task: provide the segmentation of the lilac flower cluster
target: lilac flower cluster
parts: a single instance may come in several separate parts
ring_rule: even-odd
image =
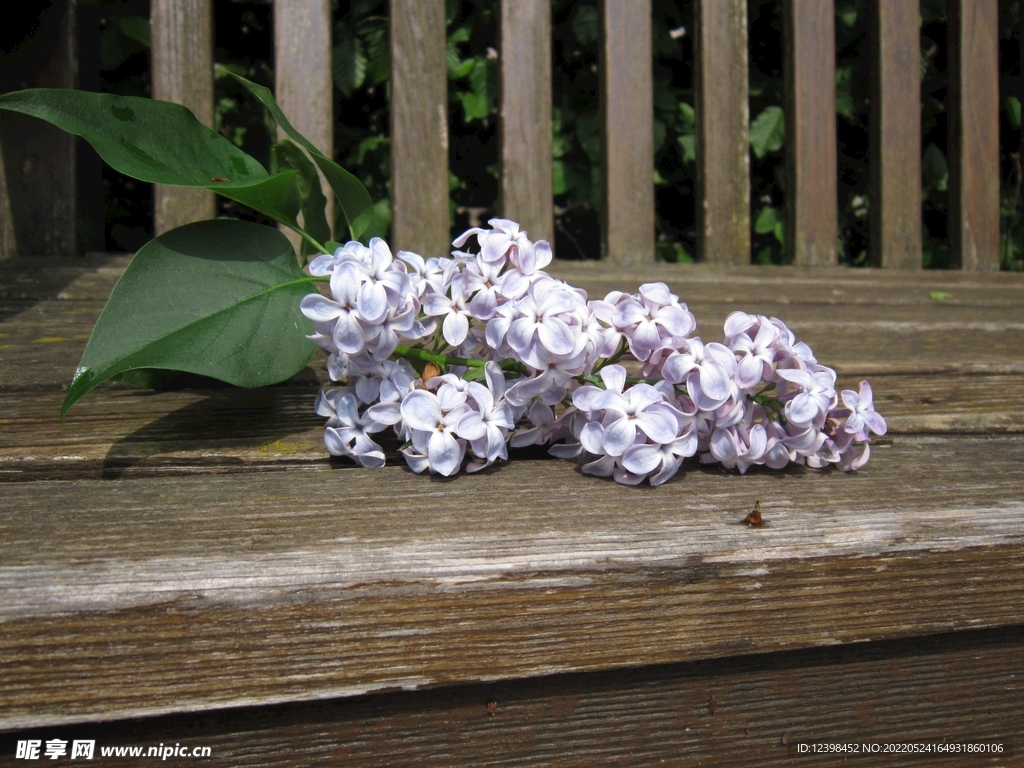
[[[373,437],[391,428],[403,443],[401,450],[411,470],[446,475],[478,471],[508,457],[508,447],[549,444],[554,456],[584,460],[582,471],[628,484],[662,484],[676,474],[685,458],[693,456],[744,472],[753,464],[779,468],[791,463],[855,470],[869,459],[870,434],[884,435],[887,424],[874,409],[870,384],[861,382],[859,391],[835,391],[836,371],[818,363],[811,350],[778,319],[735,311],[726,321],[724,343],[704,343],[694,335],[695,318],[664,283],[644,284],[635,295],[614,291],[599,301],[542,271],[553,258],[547,241],[531,242],[514,222],[493,218],[490,229],[472,228],[452,243],[459,250],[475,236],[479,252],[453,251],[451,257],[426,259],[402,250],[395,258],[383,240],[373,239],[368,246],[353,242],[311,261],[309,271],[329,284],[330,296],[314,293],[302,300],[301,311],[315,323],[314,341],[329,352],[328,372],[342,386],[320,393],[316,411],[328,419],[324,440],[331,454],[349,457],[364,466],[383,466],[385,453]]]

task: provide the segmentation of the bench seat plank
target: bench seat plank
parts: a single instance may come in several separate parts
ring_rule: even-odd
[[[804,470],[739,474],[695,467],[662,489],[626,488],[584,476],[564,462],[520,461],[478,477],[433,482],[398,467],[286,472],[5,484],[0,520],[1,653],[9,669],[0,681],[0,729],[350,695],[368,692],[672,662],[1020,624],[1024,568],[1021,488],[1024,483],[1024,438],[908,436],[876,447],[876,462],[856,475]],[[755,530],[740,522],[759,498],[767,524]]]
[[[1019,702],[1024,692],[1024,635],[1016,630],[994,630],[901,641],[813,649],[581,675],[561,675],[297,704],[41,729],[17,737],[95,739],[98,746],[174,744],[209,747],[215,764],[277,766],[324,764],[344,766],[441,765],[717,765],[790,764],[798,741],[864,744],[915,741],[997,741],[1019,731]],[[1014,757],[970,758],[933,754],[928,757],[879,754],[873,764],[959,768],[964,765],[1011,765]],[[0,739],[4,754],[14,755],[14,744]],[[708,710],[712,695],[717,703],[714,716]],[[822,761],[795,759],[793,765]]]

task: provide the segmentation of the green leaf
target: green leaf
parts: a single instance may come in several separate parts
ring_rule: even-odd
[[[1015,96],[1009,96],[1006,100],[1006,107],[1007,117],[1010,124],[1015,130],[1021,128],[1021,103]]]
[[[943,191],[947,188],[948,180],[948,164],[942,152],[934,143],[930,143],[924,151],[922,159],[922,178],[924,186],[939,191]]]
[[[459,79],[466,76],[472,68],[472,59],[462,61],[459,50],[459,44],[468,42],[470,38],[470,32],[468,27],[461,27],[449,35],[447,39],[446,60],[449,77],[453,79]]]
[[[367,61],[362,43],[354,34],[344,34],[332,50],[332,72],[334,84],[346,98],[350,98],[355,91],[362,86],[365,80],[367,67]]]
[[[367,57],[367,66],[366,79],[370,84],[375,86],[385,82],[390,76],[390,57],[387,20],[377,17],[369,19],[365,19],[357,25],[357,32],[362,40]]]
[[[577,117],[576,126],[576,135],[581,146],[591,163],[600,163],[600,115],[596,112],[588,112]]]
[[[457,95],[463,105],[466,122],[487,117],[490,113],[488,94],[488,82],[487,63],[485,57],[476,57],[472,59],[473,66],[469,74],[471,92],[459,92]]]
[[[296,171],[287,171],[266,178],[251,185],[243,187],[238,186],[217,188],[218,192],[224,196],[248,206],[303,234],[296,217],[300,210],[302,198]]]
[[[586,5],[580,5],[572,21],[572,29],[577,41],[580,45],[585,46],[597,41],[599,37],[599,17],[597,8]]]
[[[374,237],[379,237],[383,239],[387,239],[393,215],[389,198],[383,198],[374,203],[374,219],[372,225],[364,232],[362,237],[364,242],[367,242]]]
[[[565,169],[565,165],[563,161],[559,160],[555,160],[552,164],[553,193],[555,196],[564,194],[567,191]]]
[[[763,206],[755,221],[754,229],[757,234],[766,234],[774,232],[776,225],[780,220],[778,209],[771,206]]]
[[[173,103],[141,98],[63,89],[32,89],[0,95],[0,108],[35,116],[88,141],[104,161],[117,171],[143,181],[177,186],[215,188],[219,192],[226,188],[248,186],[267,177],[267,172],[259,163],[216,132],[201,124],[187,108]]]
[[[784,140],[785,122],[783,110],[776,106],[769,106],[762,111],[750,125],[749,136],[750,145],[758,158],[764,157],[767,153],[777,151],[783,146]]]
[[[321,244],[331,239],[331,233],[325,211],[327,200],[323,193],[317,168],[296,145],[287,139],[281,141],[272,148],[272,159],[278,169],[292,169],[298,172],[296,180],[301,197],[301,210],[303,217],[303,228],[316,240]],[[303,241],[300,255],[304,257],[315,251],[314,247],[307,241]]]
[[[664,144],[667,134],[667,127],[664,122],[656,118],[653,123],[653,136],[655,152],[659,151]]]
[[[211,377],[237,386],[259,387],[287,380],[305,366],[315,347],[305,336],[314,329],[298,308],[303,297],[313,291],[313,279],[300,271],[288,239],[276,229],[236,220],[213,220],[177,228],[147,243],[135,256],[119,280],[92,333],[62,408],[62,418],[73,404],[101,383],[126,372],[153,369],[176,371]]]
[[[682,158],[685,163],[693,162],[696,158],[695,144],[696,138],[694,135],[685,135],[676,137],[682,152]]]
[[[930,299],[938,301],[943,301],[948,300],[953,298],[952,294],[945,292],[938,291],[930,292]]]
[[[127,37],[140,43],[147,48],[151,48],[151,40],[150,23],[148,18],[136,16],[125,16],[120,18],[118,25],[120,32]]]
[[[333,190],[338,204],[337,211],[347,223],[352,239],[356,239],[370,226],[373,216],[373,203],[366,189],[358,179],[322,154],[318,149],[295,129],[281,110],[270,90],[237,75],[231,75],[249,90],[268,110],[276,122],[289,137],[308,151]]]
[[[679,110],[682,123],[682,128],[681,133],[687,133],[695,131],[695,110],[691,104],[684,102],[679,102]]]
[[[854,75],[852,66],[836,67],[836,95],[835,99],[836,113],[851,120],[856,119],[856,108],[852,94],[853,79]]]
[[[857,5],[855,0],[840,0],[836,5],[836,14],[846,27],[852,27],[856,24],[858,13]]]

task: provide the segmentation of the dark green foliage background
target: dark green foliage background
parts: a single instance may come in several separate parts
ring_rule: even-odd
[[[598,0],[553,0],[554,161],[556,252],[560,258],[597,258],[600,196],[598,84]],[[453,234],[492,216],[498,194],[497,97],[497,0],[447,0],[450,140],[450,208]],[[334,3],[335,159],[364,183],[375,201],[376,221],[370,235],[386,236],[390,224],[387,0],[341,0]],[[685,0],[653,0],[657,230],[659,259],[689,262],[695,250],[691,4]],[[780,0],[749,0],[752,262],[782,263],[784,251],[784,143],[782,21]],[[868,245],[868,0],[836,0],[840,260],[847,265],[865,265]],[[229,70],[269,87],[273,85],[272,6],[261,0],[216,0],[216,129],[269,167],[273,128],[262,108],[227,74]],[[921,34],[924,266],[947,267],[946,18],[944,0],[921,0]],[[1001,102],[1002,267],[1024,269],[1024,226],[1020,188],[1020,136],[1018,0],[1003,0],[1000,42]],[[149,95],[147,0],[101,0],[103,19],[100,32],[104,91],[127,95]],[[105,168],[107,248],[134,251],[152,236],[152,205],[148,187]],[[264,219],[234,202],[220,201],[222,215],[257,221]]]

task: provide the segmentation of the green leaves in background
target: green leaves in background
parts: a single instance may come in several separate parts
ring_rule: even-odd
[[[762,207],[756,219],[754,225],[755,232],[759,234],[773,234],[780,245],[785,245],[785,231],[784,210],[767,205]]]
[[[785,134],[785,117],[782,109],[777,106],[769,106],[762,111],[750,125],[749,134],[750,145],[757,157],[761,158],[770,152],[778,151],[783,146]]]
[[[684,164],[696,161],[696,121],[694,108],[686,102],[679,102],[680,121],[678,125],[680,134],[677,138]]]
[[[922,159],[922,179],[925,196],[930,190],[945,191],[948,185],[948,165],[944,154],[934,143],[930,143],[925,149]]]
[[[297,131],[283,113],[269,89],[232,73],[232,77],[249,90],[268,110],[276,122],[289,137],[308,151],[333,190],[339,207],[339,213],[344,219],[350,231],[352,239],[356,239],[371,225],[373,217],[373,204],[367,191],[361,182],[330,159]]]
[[[302,297],[313,291],[313,279],[301,272],[288,239],[276,229],[241,221],[217,220],[182,226],[151,241],[138,252],[118,282],[96,324],[62,408],[62,416],[78,400],[101,383],[124,373],[154,369],[177,371],[211,377],[240,387],[259,387],[286,380],[304,368],[315,347],[305,336],[314,330],[299,308]]]

